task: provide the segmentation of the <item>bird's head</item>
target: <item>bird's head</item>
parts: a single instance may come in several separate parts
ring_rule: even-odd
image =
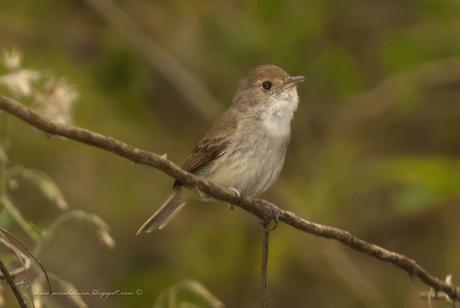
[[[280,108],[282,107],[295,110],[298,103],[297,84],[304,81],[304,76],[291,76],[284,70],[277,66],[268,64],[270,65],[260,65],[254,68],[243,77],[238,84],[237,91],[234,97],[233,104],[242,109],[255,109]]]

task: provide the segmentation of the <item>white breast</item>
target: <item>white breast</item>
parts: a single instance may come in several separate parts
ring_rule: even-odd
[[[266,130],[270,135],[274,136],[285,137],[289,137],[290,133],[290,126],[294,113],[297,108],[298,104],[298,96],[296,86],[284,91],[278,95],[274,95],[270,98],[270,102],[262,114],[263,125]]]

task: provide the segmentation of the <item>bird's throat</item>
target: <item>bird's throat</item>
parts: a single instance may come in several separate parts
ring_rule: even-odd
[[[297,108],[298,102],[298,97],[297,92],[294,88],[291,92],[291,89],[285,91],[280,95],[276,97],[271,98],[272,101],[264,108],[261,115],[262,119],[263,125],[265,129],[269,135],[282,137],[284,136],[288,137],[290,134],[290,125],[293,118],[294,113]]]

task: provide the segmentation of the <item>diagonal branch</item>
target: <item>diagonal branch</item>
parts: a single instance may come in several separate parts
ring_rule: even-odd
[[[150,166],[160,170],[188,186],[193,186],[217,199],[236,205],[264,221],[271,217],[271,210],[256,199],[248,198],[239,198],[236,193],[221,186],[212,183],[183,170],[171,161],[167,159],[166,155],[161,155],[137,148],[111,137],[102,135],[83,128],[52,122],[35,111],[10,98],[0,96],[0,109],[49,134],[61,136],[109,151],[137,163]],[[321,237],[338,241],[351,248],[375,258],[391,264],[405,271],[412,277],[417,277],[423,282],[435,290],[445,292],[453,301],[460,301],[460,288],[449,284],[442,280],[433,276],[413,260],[403,255],[365,241],[344,230],[329,226],[311,222],[289,211],[282,210],[280,214],[280,221],[306,233]]]

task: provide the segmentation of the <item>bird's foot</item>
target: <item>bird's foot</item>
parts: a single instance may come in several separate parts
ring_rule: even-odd
[[[238,197],[238,198],[242,198],[242,194],[241,191],[234,187],[229,187],[229,190],[235,193]],[[234,209],[234,205],[230,203],[229,202],[229,206],[230,210],[233,210]]]
[[[272,217],[271,217],[266,221],[262,222],[265,224],[270,224],[270,223],[273,219],[274,223],[274,224],[272,228],[270,229],[272,230],[276,229],[277,226],[280,219],[281,210],[278,206],[273,203],[269,201],[260,199],[259,201],[261,205],[268,207],[269,207],[272,213]]]

